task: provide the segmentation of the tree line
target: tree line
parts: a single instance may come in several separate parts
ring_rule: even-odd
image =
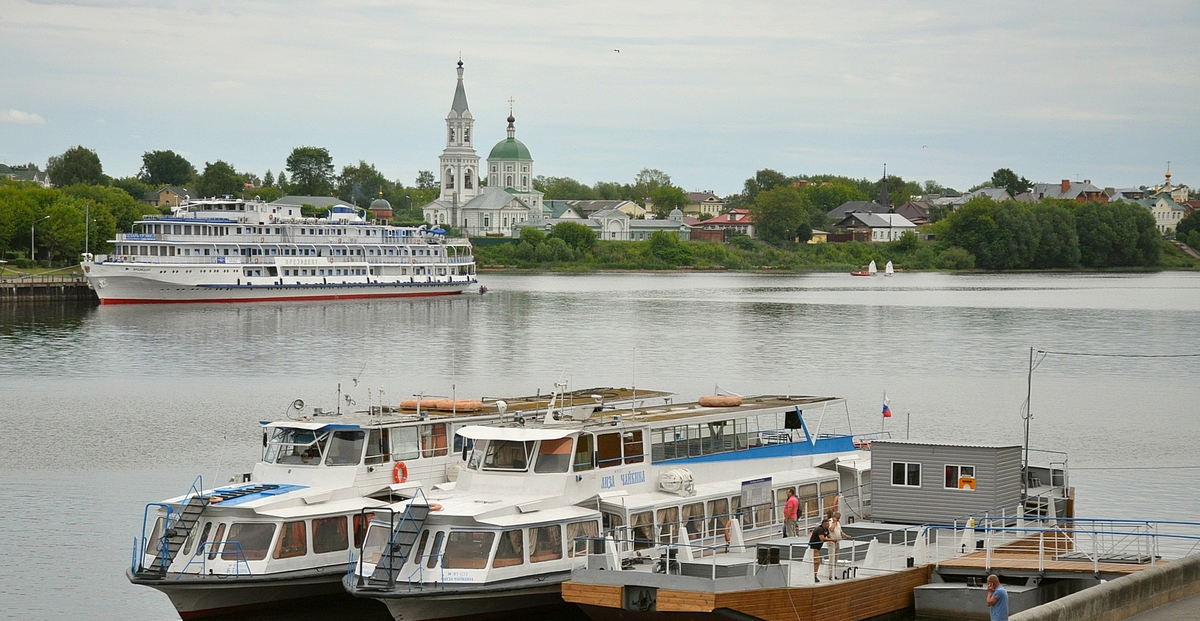
[[[589,186],[569,177],[548,177],[540,175],[534,178],[533,187],[543,193],[544,200],[628,200],[644,207],[649,203],[656,217],[664,218],[675,208],[681,209],[688,204],[687,193],[680,187],[673,184],[670,175],[658,169],[644,167],[635,177],[632,183],[610,182],[596,182],[593,186]]]

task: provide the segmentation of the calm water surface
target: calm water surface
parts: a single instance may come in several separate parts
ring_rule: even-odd
[[[919,439],[1019,444],[1029,347],[1053,351],[1169,354],[1200,352],[1200,273],[1139,275],[969,275],[911,274],[865,279],[836,274],[762,276],[733,274],[483,276],[492,293],[436,300],[144,307],[0,307],[0,537],[0,616],[19,619],[176,619],[166,597],[123,579],[145,502],[183,493],[197,473],[210,485],[246,469],[259,456],[258,420],[278,418],[295,397],[317,407],[334,408],[339,381],[360,406],[426,393],[476,397],[532,393],[566,377],[573,387],[627,385],[674,390],[687,399],[708,393],[716,386],[743,394],[782,392],[846,396],[851,412],[828,422],[860,432],[880,430],[880,404],[886,392],[895,413],[886,430]],[[1033,446],[1069,451],[1079,515],[1189,519],[1200,518],[1200,414],[1200,360],[1091,358],[1048,356],[1033,375]]]

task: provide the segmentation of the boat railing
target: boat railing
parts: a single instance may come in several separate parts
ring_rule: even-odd
[[[360,511],[360,519],[365,523],[373,522],[381,517],[377,514],[383,513],[387,514],[389,532],[388,539],[383,555],[375,565],[376,569],[383,568],[385,572],[387,590],[393,590],[400,578],[400,573],[404,566],[411,561],[411,551],[418,550],[416,570],[405,578],[410,591],[414,583],[422,583],[424,565],[421,561],[429,556],[419,554],[416,537],[421,531],[420,527],[413,533],[414,539],[409,549],[410,554],[401,559],[399,565],[395,565],[394,552],[398,546],[397,539],[406,521],[415,521],[412,515],[412,505],[432,506],[422,488],[418,488],[402,512],[389,507],[365,508]],[[365,535],[359,545],[356,563],[352,551],[349,565],[351,578],[360,588],[367,585],[371,577],[364,574],[364,562],[367,539]],[[445,581],[438,579],[439,584]]]
[[[338,256],[331,257],[325,256],[294,257],[277,255],[257,256],[234,255],[230,256],[203,256],[125,255],[112,254],[95,256],[96,263],[150,264],[221,265],[253,266],[258,265],[279,265],[287,267],[321,267],[327,264],[364,263],[375,265],[384,265],[434,267],[452,265],[467,265],[475,262],[472,255],[437,257],[414,257],[372,256],[368,257]],[[318,260],[310,265],[297,262],[278,262],[274,259],[303,259]]]
[[[149,503],[144,507],[143,520],[140,537],[135,539],[133,562],[131,569],[136,573],[144,572],[146,568],[142,565],[148,545],[146,530],[150,522],[150,513],[152,508],[165,509],[165,513],[160,516],[163,521],[162,531],[157,533],[157,540],[155,544],[155,557],[159,559],[164,574],[171,561],[169,549],[169,533],[175,528],[182,514],[183,508],[194,498],[202,496],[203,492],[203,484],[202,475],[198,475],[193,481],[189,489],[177,507],[168,503]],[[139,561],[139,549],[143,560]]]
[[[208,560],[215,560],[219,555],[222,561],[235,561],[232,565],[233,572],[229,571],[231,567],[227,562],[223,565],[224,572],[220,576],[248,577],[253,575],[240,541],[234,540],[225,540],[221,541],[207,541],[199,542],[188,561],[176,574],[176,579],[181,578],[191,566],[199,562],[200,566],[197,575],[204,576],[210,575]]]

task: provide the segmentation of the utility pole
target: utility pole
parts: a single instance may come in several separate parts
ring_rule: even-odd
[[[1030,347],[1029,363],[1027,379],[1027,396],[1025,412],[1023,416],[1024,422],[1024,454],[1022,474],[1022,485],[1023,493],[1027,496],[1028,488],[1029,448],[1029,434],[1030,422],[1032,418],[1031,403],[1032,374],[1034,357],[1034,348]]]
[[[50,218],[50,216],[48,215],[36,220],[31,226],[31,246],[30,259],[36,262],[35,245],[35,228],[37,224]]]

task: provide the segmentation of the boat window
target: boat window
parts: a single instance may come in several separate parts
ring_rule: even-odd
[[[482,466],[484,469],[499,470],[522,471],[527,470],[530,455],[533,449],[534,441],[493,440],[488,443]]]
[[[307,555],[307,546],[306,523],[302,520],[297,521],[285,522],[282,526],[280,537],[273,554],[273,558],[280,559]]]
[[[773,505],[769,502],[764,504],[756,505],[753,507],[755,526],[762,527],[770,525],[773,521],[775,511]]]
[[[784,514],[784,510],[787,500],[787,491],[794,488],[786,487],[775,490],[775,505],[779,512],[781,520],[785,518]]]
[[[604,468],[617,466],[621,465],[622,456],[621,449],[621,432],[597,434],[597,464],[599,468]]]
[[[365,532],[370,523],[371,519],[374,517],[374,513],[356,514],[352,516],[354,535],[354,546],[357,547],[361,546],[365,535]]]
[[[493,568],[499,568],[513,566],[523,564],[524,560],[524,552],[522,548],[522,530],[518,529],[501,532],[499,542],[493,563]]]
[[[581,433],[578,437],[575,453],[573,470],[577,472],[590,470],[594,468],[593,457],[593,436],[589,433]]]
[[[468,462],[468,468],[474,470],[478,470],[483,459],[488,444],[488,440],[480,440],[475,443]]]
[[[156,521],[150,536],[146,541],[146,545],[145,554],[155,556],[160,555],[160,542],[163,532],[164,518],[159,517]]]
[[[911,463],[905,462],[892,462],[892,486],[905,486],[920,487],[921,464],[918,462]]]
[[[373,428],[368,431],[366,456],[365,461],[366,464],[375,464],[387,462],[389,459],[389,430],[385,428]]]
[[[703,502],[699,502],[682,506],[682,512],[683,524],[688,534],[689,539],[695,539],[705,536],[705,515]]]
[[[562,529],[559,524],[541,527],[534,527],[529,529],[529,555],[531,563],[562,559]]]
[[[183,547],[182,554],[186,556],[190,553],[194,542],[199,532],[199,524],[197,523],[192,525],[189,531]]]
[[[630,520],[635,550],[649,548],[654,546],[653,525],[653,513],[648,511],[631,514]]]
[[[450,532],[447,538],[446,548],[442,565],[446,569],[485,569],[495,538],[495,532],[467,531]]]
[[[707,433],[707,426],[698,424],[687,426],[688,452],[688,457],[693,457],[702,456],[703,452],[704,437],[701,435]]]
[[[444,537],[444,531],[438,531],[435,536],[429,552],[429,556],[426,567],[431,569],[437,567],[438,559]]]
[[[365,539],[361,546],[363,560],[373,564],[378,564],[382,558],[388,543],[390,531],[390,525],[383,524],[369,523]]]
[[[580,522],[567,523],[568,556],[573,557],[586,554],[587,550],[587,538],[594,538],[599,537],[599,524],[594,520]]]
[[[635,430],[623,432],[624,463],[629,464],[638,463],[642,463],[644,460],[643,430]]]
[[[542,440],[539,445],[537,461],[534,469],[535,473],[563,473],[568,471],[570,463],[572,443],[570,438],[562,438],[563,439]]]
[[[412,557],[413,561],[416,565],[419,565],[424,554],[425,548],[430,536],[430,530],[423,530],[419,543],[415,549],[415,553]]]
[[[741,505],[741,497],[739,495],[730,498],[730,507],[731,515],[739,517],[742,527],[746,528],[752,525],[752,518],[749,514],[749,512],[743,512]]]
[[[945,465],[945,482],[944,487],[947,489],[957,489],[974,491],[976,487],[975,472],[975,467],[966,465]]]
[[[602,518],[605,535],[611,534],[615,531],[624,527],[624,519],[622,514],[610,512],[602,512]]]
[[[329,466],[357,465],[361,458],[365,433],[361,431],[334,431],[325,462]]]
[[[447,455],[448,451],[447,432],[445,423],[436,423],[420,426],[420,438],[421,442],[422,456],[427,458],[430,457]]]
[[[710,532],[715,534],[723,532],[726,525],[729,520],[729,508],[727,499],[719,499],[708,501],[709,528]]]
[[[838,480],[828,480],[820,483],[820,488],[822,504],[825,510],[832,510],[836,503],[838,491]]]
[[[659,536],[658,541],[661,543],[671,543],[676,541],[677,537],[679,518],[679,507],[667,507],[657,510],[657,523]]]
[[[419,449],[418,428],[411,426],[409,427],[397,427],[390,429],[391,447],[391,454],[393,459],[397,461],[417,459],[420,453]]]
[[[264,457],[264,462],[292,465],[319,465],[322,453],[328,441],[329,432],[318,434],[312,430],[289,428],[275,428],[273,432]]]
[[[200,554],[204,549],[207,538],[212,526],[212,522],[206,522],[201,532],[196,550],[197,554]],[[189,544],[185,549],[184,554],[188,554],[191,549]]]
[[[800,501],[802,512],[799,517],[806,518],[812,517],[819,514],[818,492],[818,488],[816,484],[806,484],[799,486],[798,497]]]
[[[212,544],[209,548],[208,560],[214,560],[224,544],[221,543],[226,528],[226,524],[220,523],[212,540]]]
[[[222,550],[222,560],[262,560],[266,558],[275,529],[275,524],[269,523],[233,523],[230,528],[228,538]]]
[[[348,546],[348,536],[347,519],[344,515],[334,517],[313,519],[312,526],[313,551],[318,554],[346,550]]]

